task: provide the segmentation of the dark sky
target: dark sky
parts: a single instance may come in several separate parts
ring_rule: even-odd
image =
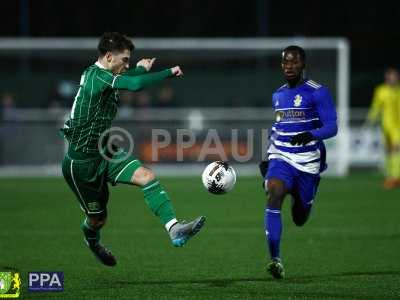
[[[130,0],[94,1],[75,0],[65,1],[43,0],[16,0],[2,2],[3,19],[0,28],[0,36],[27,36],[40,37],[63,36],[98,36],[107,30],[119,31],[133,37],[242,37],[273,36],[339,36],[348,38],[351,45],[352,92],[358,92],[357,81],[361,87],[366,84],[379,82],[382,71],[388,65],[400,66],[400,57],[397,53],[400,49],[400,1],[323,1],[311,0],[307,1],[237,0],[209,0],[195,1],[182,0],[166,1],[156,0],[134,1]]]
[[[400,32],[399,28],[400,12],[400,1],[276,1],[255,0],[241,1],[237,0],[223,1],[208,0],[196,1],[179,0],[171,1],[160,1],[152,0],[140,1],[116,0],[104,2],[90,0],[86,1],[22,0],[2,2],[2,11],[16,17],[11,18],[3,17],[0,36],[14,36],[23,35],[47,37],[52,36],[98,36],[106,30],[120,31],[134,37],[169,37],[268,36],[343,36],[348,37],[357,56],[352,58],[356,68],[365,67],[365,60],[369,58],[368,65],[377,66],[390,63],[393,58],[397,64],[399,59],[386,54],[392,49],[400,45]],[[24,12],[20,3],[28,3],[28,9]],[[374,59],[370,59],[370,51],[376,52]]]
[[[123,30],[129,30],[138,35],[149,36],[254,36],[259,34],[259,17],[263,16],[267,21],[268,33],[274,35],[292,35],[296,34],[317,35],[353,35],[378,34],[386,32],[396,32],[400,10],[400,4],[396,1],[319,1],[315,0],[303,1],[271,1],[255,0],[241,1],[237,0],[223,1],[206,0],[198,1],[177,0],[173,1],[165,1],[147,0],[143,1],[115,0],[102,3],[98,1],[88,0],[55,1],[51,0],[15,0],[2,3],[2,11],[12,14],[14,18],[4,18],[0,29],[1,35],[18,35],[20,31],[20,15],[23,11],[21,4],[27,3],[30,29],[30,34],[34,36],[63,35],[73,36],[92,35],[97,35],[108,28]]]

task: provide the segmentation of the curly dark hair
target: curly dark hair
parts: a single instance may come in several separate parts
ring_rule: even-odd
[[[134,49],[134,45],[130,39],[126,36],[120,33],[116,32],[105,32],[101,37],[98,46],[98,53],[100,57],[104,56],[107,52],[112,52],[116,51],[121,52],[127,49],[131,51],[135,50]]]

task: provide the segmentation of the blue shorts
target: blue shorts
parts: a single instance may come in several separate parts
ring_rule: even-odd
[[[268,166],[268,171],[265,177],[265,180],[268,180],[272,178],[276,178],[282,180],[289,192],[296,200],[300,200],[304,208],[310,208],[316,195],[320,179],[320,175],[302,172],[286,162],[278,159],[270,159]]]

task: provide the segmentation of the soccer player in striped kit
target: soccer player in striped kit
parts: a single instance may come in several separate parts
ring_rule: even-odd
[[[292,198],[292,206],[291,210],[293,222],[298,226],[304,225],[309,216],[320,180],[320,173],[327,168],[325,147],[323,141],[336,135],[338,130],[336,110],[330,93],[327,88],[320,84],[303,77],[306,55],[304,49],[298,46],[289,46],[283,50],[281,65],[284,76],[287,82],[274,93],[272,99],[272,105],[275,110],[276,118],[271,130],[267,161],[260,163],[260,170],[264,179],[264,186],[267,193],[267,204],[265,212],[265,230],[271,262],[266,267],[273,277],[279,279],[284,277],[285,273],[280,254],[280,242],[282,230],[281,208],[286,195],[290,194]]]
[[[201,216],[191,222],[186,223],[178,222],[170,198],[160,183],[153,171],[143,165],[138,158],[122,150],[106,147],[111,139],[106,133],[110,129],[117,112],[118,90],[126,90],[135,91],[161,82],[167,78],[180,78],[183,74],[181,68],[177,66],[157,72],[149,72],[155,59],[141,59],[134,68],[129,68],[130,59],[134,46],[130,39],[117,32],[106,32],[100,39],[98,46],[98,60],[84,71],[81,77],[80,86],[74,101],[69,119],[65,122],[62,132],[69,145],[62,164],[63,175],[85,213],[86,217],[81,226],[86,244],[100,262],[108,266],[116,265],[116,258],[100,241],[100,229],[105,225],[107,218],[107,205],[109,197],[108,184],[114,185],[121,184],[135,185],[141,188],[146,203],[149,208],[165,227],[174,246],[181,247],[202,228],[206,217]]]

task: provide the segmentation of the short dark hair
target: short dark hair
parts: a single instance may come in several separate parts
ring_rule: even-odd
[[[116,32],[105,32],[101,37],[98,46],[98,53],[101,58],[103,56],[108,52],[118,51],[121,52],[127,49],[131,51],[135,50],[134,49],[134,45],[130,39],[126,36],[120,33]]]
[[[297,52],[302,60],[304,63],[306,59],[306,54],[304,49],[302,47],[295,45],[290,45],[283,50],[282,54],[284,54],[286,52]]]

